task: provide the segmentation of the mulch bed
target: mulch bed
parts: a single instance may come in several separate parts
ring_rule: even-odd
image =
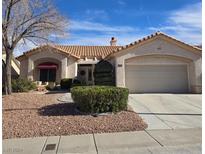
[[[60,97],[65,94],[47,94],[25,93],[16,93],[9,96],[3,96],[3,139],[14,138],[34,137],[41,136],[54,136],[65,135],[80,134],[97,133],[130,131],[134,131],[143,130],[147,128],[147,124],[143,121],[139,115],[133,112],[129,111],[123,111],[116,114],[111,114],[102,116],[94,117],[90,115],[84,115],[76,112],[74,103],[61,103],[56,100]]]

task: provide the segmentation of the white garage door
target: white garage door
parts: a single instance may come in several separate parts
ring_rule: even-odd
[[[127,64],[125,73],[126,87],[128,87],[131,93],[136,93],[157,92],[168,92],[179,93],[188,92],[188,83],[187,66],[185,65],[134,65],[128,65]]]

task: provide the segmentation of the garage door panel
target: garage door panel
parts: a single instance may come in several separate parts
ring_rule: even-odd
[[[126,87],[128,87],[131,93],[140,92],[138,93],[145,92],[172,92],[176,93],[187,92],[188,90],[187,68],[187,66],[185,65],[170,65],[163,66],[157,65],[153,66],[147,65],[127,65],[125,74],[126,78]]]

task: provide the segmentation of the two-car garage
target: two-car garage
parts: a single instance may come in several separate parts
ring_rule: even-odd
[[[127,87],[130,93],[201,93],[201,80],[202,76],[201,67],[201,49],[195,46],[192,46],[183,42],[176,40],[176,39],[159,32],[134,42],[122,48],[113,55],[111,55],[115,58],[116,74],[116,85],[120,87]]]
[[[125,81],[126,87],[128,87],[130,91],[130,93],[134,93],[161,92],[182,93],[188,92],[188,80],[187,65],[126,65],[125,72]]]

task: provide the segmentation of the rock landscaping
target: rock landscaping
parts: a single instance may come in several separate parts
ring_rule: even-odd
[[[79,112],[76,112],[76,104],[72,102],[61,102],[57,100],[66,94],[64,93],[54,93],[50,94],[36,93],[15,93],[9,96],[3,96],[3,139],[14,138],[36,137],[41,136],[53,136],[64,135],[79,134],[94,133],[113,132],[132,131],[136,131],[146,129],[147,125],[142,119],[139,115],[131,111],[121,111],[114,114],[110,114],[102,116],[96,116],[80,114]]]

